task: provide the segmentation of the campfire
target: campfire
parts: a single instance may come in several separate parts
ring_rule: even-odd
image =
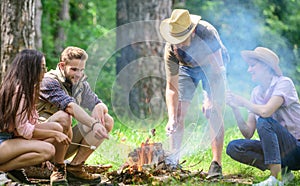
[[[202,178],[206,177],[205,176],[201,169],[201,171],[192,172],[181,168],[177,169],[173,169],[166,165],[165,160],[167,153],[163,148],[162,143],[150,142],[150,136],[146,141],[141,143],[140,147],[137,148],[128,154],[128,159],[117,171],[108,172],[106,176],[111,183],[138,184],[145,184],[149,183],[153,184],[156,182],[167,182],[175,178],[182,180],[189,177],[198,175]],[[155,129],[152,130],[152,135],[155,136]]]

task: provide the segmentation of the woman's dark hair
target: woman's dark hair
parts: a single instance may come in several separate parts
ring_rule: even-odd
[[[43,71],[42,68],[42,60],[44,56],[42,53],[36,50],[29,49],[25,49],[18,53],[9,67],[4,77],[0,87],[0,131],[4,132],[12,128],[8,126],[11,124],[16,124],[16,118],[22,97],[24,97],[24,104],[21,109],[21,116],[23,117],[27,116],[29,120],[29,118],[33,109],[35,109],[35,100],[38,99],[40,86],[39,86]]]

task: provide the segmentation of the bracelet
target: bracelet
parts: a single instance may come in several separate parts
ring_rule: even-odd
[[[97,121],[93,123],[91,127],[91,131],[93,131],[94,126],[98,123],[99,123],[101,122]]]

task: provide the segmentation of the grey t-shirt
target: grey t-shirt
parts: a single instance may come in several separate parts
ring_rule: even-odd
[[[206,65],[210,62],[206,57],[211,54],[222,48],[226,50],[222,42],[216,29],[209,23],[205,21],[201,20],[198,24],[195,29],[195,35],[192,39],[190,46],[178,50],[179,57],[175,53],[174,46],[168,43],[166,44],[165,49],[164,57],[167,77],[169,77],[178,74],[179,67],[180,65],[193,67]]]

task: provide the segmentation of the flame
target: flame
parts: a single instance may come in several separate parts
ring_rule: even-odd
[[[137,169],[138,171],[142,171],[143,169],[143,165],[152,164],[154,151],[154,143],[149,143],[149,139],[147,139],[146,142],[141,143],[141,145],[139,148],[135,149],[135,156],[129,158],[129,165],[130,165],[132,169]]]
[[[142,171],[143,169],[143,165],[149,165],[157,162],[153,162],[154,158],[157,161],[158,158],[155,158],[155,143],[150,141],[151,136],[148,137],[145,142],[142,142],[140,147],[136,149],[135,150],[134,156],[130,157],[128,162],[131,169],[136,169],[134,170]],[[155,135],[155,129],[152,129],[151,132],[154,137]]]
[[[154,147],[153,143],[149,143],[148,139],[146,142],[141,144],[141,147],[137,149],[137,153],[138,159],[137,164],[136,162],[138,169],[138,171],[142,171],[142,169],[143,165],[147,164],[151,164],[152,163],[153,155],[153,147]]]

